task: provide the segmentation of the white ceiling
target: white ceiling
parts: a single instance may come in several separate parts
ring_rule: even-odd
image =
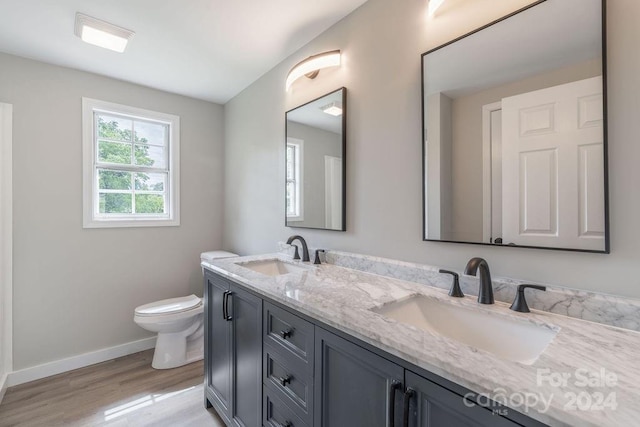
[[[0,51],[51,63],[96,73],[176,93],[219,103],[226,102],[284,59],[365,2],[367,0],[330,0],[316,1],[284,0],[124,0],[116,1],[92,0],[0,0]],[[84,43],[74,35],[74,20],[77,11],[131,30],[136,33],[123,55]]]
[[[342,134],[342,126],[343,116],[333,116],[324,112],[322,108],[334,102],[342,102],[342,89],[329,94],[309,103],[287,112],[286,116],[287,120],[338,134]]]

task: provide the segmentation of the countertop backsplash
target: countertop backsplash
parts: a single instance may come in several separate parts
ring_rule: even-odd
[[[528,291],[525,297],[530,308],[584,320],[632,330],[640,331],[640,300],[593,292],[581,291],[543,283],[534,283],[548,287],[545,292],[535,291]],[[438,272],[439,267],[339,251],[327,250],[325,254],[321,254],[321,260],[330,264],[374,274],[418,283],[443,289],[450,289],[452,277]],[[494,299],[510,304],[515,297],[517,285],[535,282],[493,276]],[[463,275],[461,271],[457,271],[460,275],[460,285],[465,294],[478,295],[478,282],[476,278]],[[278,242],[278,252],[293,256],[293,248],[283,242]],[[313,263],[316,248],[309,247],[310,258]]]

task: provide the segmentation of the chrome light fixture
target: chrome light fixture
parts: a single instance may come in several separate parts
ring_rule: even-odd
[[[114,25],[109,23],[77,12],[75,23],[75,35],[81,38],[84,42],[121,53],[125,50],[129,40],[134,36],[134,32]]]
[[[337,117],[341,116],[343,112],[342,105],[342,103],[338,101],[335,101],[331,103],[320,108],[324,113]]]
[[[437,10],[442,6],[445,1],[446,0],[429,0],[428,5],[428,15],[430,16],[434,16]]]
[[[311,79],[315,78],[321,69],[341,65],[341,54],[340,50],[334,50],[311,56],[295,65],[288,73],[286,81],[286,90],[288,90],[295,81],[301,77],[305,76]]]

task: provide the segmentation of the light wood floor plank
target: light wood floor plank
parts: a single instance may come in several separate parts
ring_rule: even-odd
[[[155,370],[150,366],[154,350],[149,350],[36,381],[9,388],[0,406],[0,427],[55,427],[59,426],[88,427],[96,426],[121,427],[225,427],[213,409],[205,410],[203,402],[203,361],[178,368],[167,370]]]

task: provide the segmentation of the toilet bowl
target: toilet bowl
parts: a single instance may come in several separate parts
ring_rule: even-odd
[[[194,295],[184,297],[168,299],[140,306],[135,309],[134,321],[141,327],[149,331],[158,333],[152,365],[156,369],[168,369],[178,367],[202,359],[204,354],[203,332],[203,304],[202,299]]]
[[[193,294],[185,297],[167,299],[139,306],[135,309],[134,320],[136,324],[147,330],[158,334],[152,363],[152,367],[156,369],[168,369],[182,366],[203,359],[204,355],[204,326],[203,322],[204,304],[202,299]],[[222,251],[205,252],[201,256],[202,262],[210,262],[216,259],[234,257],[238,255]]]

